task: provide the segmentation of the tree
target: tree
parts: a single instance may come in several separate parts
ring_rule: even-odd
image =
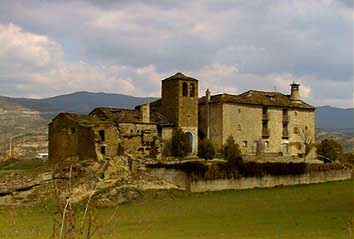
[[[289,145],[293,145],[296,146],[298,150],[302,151],[302,153],[304,157],[304,161],[306,161],[307,157],[310,153],[315,145],[313,142],[312,133],[306,128],[300,128],[298,131],[298,137],[299,141],[293,142]]]
[[[208,139],[204,139],[199,142],[198,153],[198,155],[199,157],[207,160],[212,159],[214,158],[215,154],[215,150],[213,144]]]
[[[225,146],[224,144],[223,151],[225,160],[229,162],[229,163],[238,164],[242,162],[242,159],[241,152],[237,143],[235,143],[234,138],[230,135],[227,140]]]
[[[317,150],[316,151],[319,156],[319,158],[325,162],[325,163],[335,161],[342,153],[342,148],[340,144],[333,140],[329,139],[324,139],[326,140],[322,140],[317,146]]]
[[[173,156],[180,157],[185,157],[188,153],[192,152],[192,149],[187,137],[187,136],[179,127],[173,135],[172,139],[172,143],[171,152]]]

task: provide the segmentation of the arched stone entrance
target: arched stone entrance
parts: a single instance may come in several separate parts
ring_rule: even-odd
[[[193,153],[195,151],[194,148],[195,147],[194,142],[194,137],[193,133],[192,133],[188,131],[186,132],[185,133],[187,140],[187,141],[191,147],[191,152],[189,153]]]

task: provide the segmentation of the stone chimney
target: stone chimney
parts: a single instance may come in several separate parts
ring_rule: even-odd
[[[206,98],[207,102],[209,102],[211,98],[211,93],[209,89],[209,87],[206,91]]]
[[[209,103],[211,99],[211,93],[209,89],[207,89],[206,92],[206,132],[207,130],[206,135],[207,139],[210,139],[210,112]]]
[[[148,103],[144,103],[146,104],[141,105],[140,109],[141,113],[141,118],[143,123],[150,123],[150,104]]]
[[[296,101],[300,101],[300,97],[299,88],[300,84],[296,84],[294,81],[290,86],[291,86],[291,89],[290,100]]]

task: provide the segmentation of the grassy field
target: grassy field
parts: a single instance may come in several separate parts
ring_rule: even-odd
[[[353,181],[347,181],[322,184],[237,191],[228,191],[194,194],[178,194],[136,201],[119,207],[116,212],[114,219],[108,223],[109,219],[113,214],[115,209],[101,209],[97,211],[97,221],[101,226],[95,238],[166,238],[170,239],[179,238],[239,238],[244,239],[253,238],[299,238],[303,239],[307,238],[316,239],[332,238],[336,239],[351,238],[350,233],[352,229],[353,207]],[[54,210],[50,205],[49,207],[41,207],[14,209],[9,208],[0,210],[0,238],[51,238]]]

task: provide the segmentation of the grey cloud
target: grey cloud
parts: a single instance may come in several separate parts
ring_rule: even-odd
[[[118,73],[123,77],[130,80],[148,94],[157,90],[159,86],[155,81],[148,80],[145,75],[138,75],[133,71],[153,64],[156,74],[164,75],[178,71],[197,73],[209,66],[217,64],[228,66],[237,66],[241,74],[232,76],[224,80],[228,86],[236,89],[272,87],[271,80],[261,80],[270,75],[290,74],[295,77],[305,79],[317,79],[310,82],[317,102],[325,97],[324,90],[316,91],[317,86],[326,87],[322,82],[344,82],[338,84],[347,86],[335,88],[339,93],[334,93],[349,99],[353,96],[348,93],[348,88],[352,89],[353,69],[353,41],[352,0],[327,1],[313,0],[286,1],[280,0],[229,1],[225,0],[195,1],[148,1],[138,0],[126,1],[37,1],[2,1],[0,8],[0,23],[13,23],[34,34],[45,35],[63,46],[65,59],[80,59],[93,65],[116,65],[132,67],[130,71]],[[34,71],[44,71],[30,68]]]

